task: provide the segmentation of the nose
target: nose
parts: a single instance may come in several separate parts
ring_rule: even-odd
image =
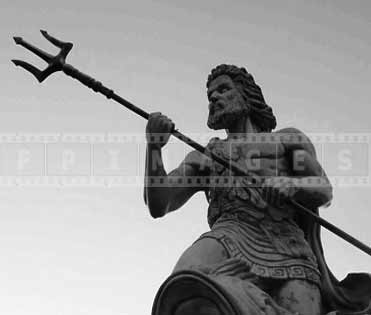
[[[212,92],[212,93],[209,98],[210,102],[212,103],[216,102],[219,98],[220,96],[218,92],[216,91]]]

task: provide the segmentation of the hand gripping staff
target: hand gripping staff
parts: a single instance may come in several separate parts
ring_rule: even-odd
[[[100,93],[107,97],[108,99],[112,99],[144,118],[148,120],[149,114],[118,95],[111,89],[107,88],[100,82],[75,68],[66,62],[67,55],[71,50],[74,45],[70,42],[64,42],[48,34],[45,30],[41,30],[41,34],[54,45],[60,48],[60,52],[54,56],[40,49],[25,41],[20,37],[14,37],[15,43],[22,46],[35,54],[49,64],[45,70],[40,70],[34,66],[26,62],[19,60],[11,60],[15,65],[23,68],[33,74],[37,79],[41,83],[54,72],[61,71],[67,75],[79,81],[84,85],[90,88],[95,92]],[[177,130],[173,130],[171,134],[200,152],[210,157],[214,160],[230,170],[236,175],[248,177],[251,187],[257,186],[261,183],[261,179],[255,175],[243,169],[233,161],[227,161],[181,133]],[[296,202],[292,198],[291,201],[299,211],[333,233],[347,241],[361,250],[371,256],[371,248],[361,242],[332,224]]]

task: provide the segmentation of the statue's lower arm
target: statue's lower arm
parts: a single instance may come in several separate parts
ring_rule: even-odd
[[[167,174],[164,168],[161,149],[168,142],[171,131],[174,127],[170,119],[160,113],[154,113],[150,114],[146,129],[147,148],[146,155],[145,178],[144,198],[152,216],[155,218],[161,217],[168,212],[170,195],[169,193],[170,187]]]
[[[152,217],[156,218],[161,217],[166,214],[168,205],[169,187],[170,186],[165,184],[167,183],[159,184],[160,177],[163,181],[167,180],[167,174],[164,168],[163,163],[161,149],[160,147],[150,144],[147,145],[146,157],[145,176],[144,195],[145,201],[150,211]]]

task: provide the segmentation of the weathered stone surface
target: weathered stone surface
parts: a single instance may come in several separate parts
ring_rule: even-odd
[[[168,140],[173,124],[167,117],[159,113],[151,114],[146,130],[148,140],[155,134],[164,133],[162,142],[149,141],[147,152],[146,176],[163,176],[166,185],[151,186],[147,183],[145,187],[145,199],[153,217],[160,217],[179,208],[197,191],[204,191],[209,202],[208,219],[210,230],[202,235],[180,258],[172,274],[160,289],[153,306],[153,315],[254,314],[292,314],[315,315],[337,310],[352,312],[367,308],[371,295],[370,276],[363,274],[359,276],[358,298],[347,289],[355,285],[355,278],[339,284],[329,271],[323,258],[318,225],[299,214],[290,202],[291,197],[316,212],[318,207],[332,200],[332,188],[318,160],[313,146],[308,138],[296,128],[290,128],[274,131],[276,120],[271,108],[266,104],[260,88],[246,69],[228,65],[220,65],[211,72],[207,82],[207,93],[209,101],[209,111],[208,126],[213,129],[226,129],[227,139],[212,138],[207,149],[228,161],[233,161],[259,179],[258,184],[247,177],[235,176],[228,169],[195,151],[188,154],[178,168],[167,174],[161,159],[161,150]],[[188,185],[167,185],[171,179],[175,182],[179,179]],[[195,177],[207,178],[201,183],[190,180]],[[312,185],[302,185],[308,179],[314,180]]]

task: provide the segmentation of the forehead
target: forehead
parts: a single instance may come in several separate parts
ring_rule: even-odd
[[[234,86],[234,83],[232,79],[227,75],[220,75],[210,82],[208,89],[209,90],[213,90],[217,88],[218,86],[223,85],[227,85]]]

